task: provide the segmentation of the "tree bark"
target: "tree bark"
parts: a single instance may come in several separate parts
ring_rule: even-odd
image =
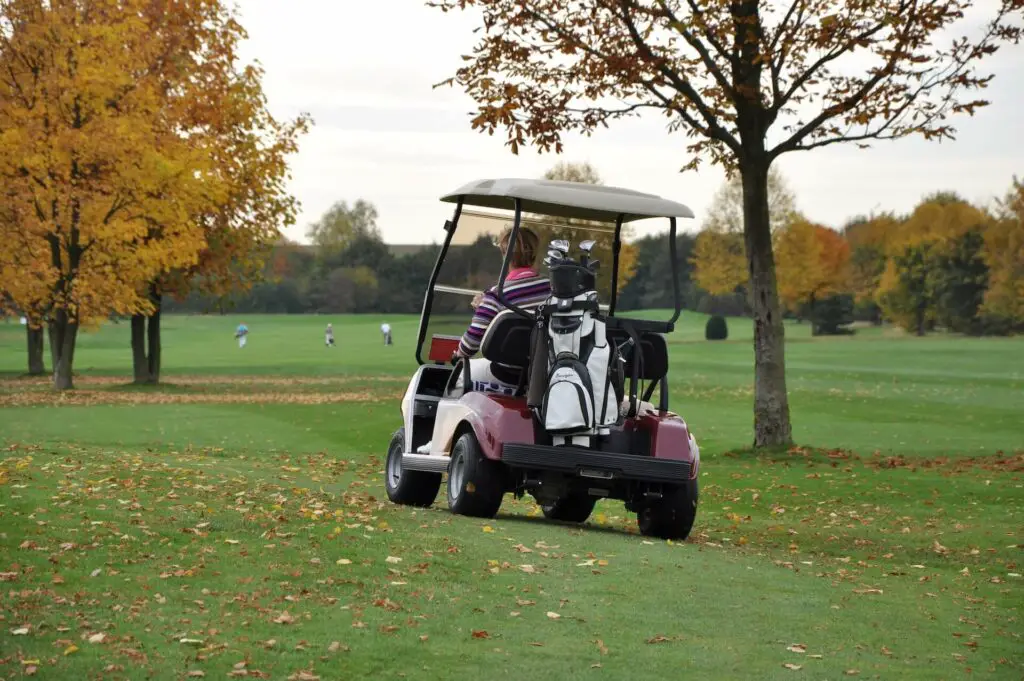
[[[155,307],[153,314],[149,317],[148,324],[148,366],[150,381],[155,384],[159,382],[161,365],[161,336],[160,332],[161,328],[161,296],[154,292],[152,298]]]
[[[68,390],[73,389],[73,359],[77,335],[78,323],[70,319],[65,310],[59,308],[53,316],[49,329],[51,352],[53,359],[54,388],[58,390]]]
[[[134,314],[131,318],[131,344],[133,368],[133,383],[138,384],[145,384],[149,383],[148,361],[146,355],[146,316],[141,314]]]
[[[768,162],[748,161],[740,166],[743,189],[744,230],[750,281],[750,295],[753,312],[755,366],[754,387],[754,446],[759,447],[791,444],[792,434],[785,375],[784,326],[778,297],[769,212],[768,191]]]
[[[45,375],[46,371],[44,359],[44,331],[42,327],[35,328],[30,324],[26,326],[27,342],[28,368],[28,375],[35,376]]]
[[[150,293],[150,299],[154,306],[154,311],[152,315],[148,316],[140,314],[133,315],[131,321],[131,341],[134,384],[155,384],[159,382],[161,362],[160,309],[162,296],[156,292],[156,288],[151,286]]]

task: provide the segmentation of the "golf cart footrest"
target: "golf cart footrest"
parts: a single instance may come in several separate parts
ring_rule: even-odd
[[[516,443],[509,443],[502,446],[502,460],[508,465],[525,468],[574,473],[582,477],[598,479],[624,479],[671,483],[681,482],[690,478],[690,463],[685,461],[653,458],[649,456],[616,454],[576,447],[535,445]]]

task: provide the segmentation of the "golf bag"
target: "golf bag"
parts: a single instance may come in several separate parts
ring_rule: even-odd
[[[605,322],[600,318],[594,271],[583,264],[564,259],[550,264],[550,275],[552,294],[542,313],[545,320],[548,376],[540,409],[540,419],[546,431],[553,436],[572,438],[573,442],[583,444],[577,439],[607,433],[607,429],[618,422],[623,380],[617,347],[607,339]]]

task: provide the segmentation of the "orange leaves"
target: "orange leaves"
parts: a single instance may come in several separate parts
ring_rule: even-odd
[[[776,240],[778,292],[781,300],[792,309],[796,309],[804,303],[823,298],[847,290],[848,285],[850,252],[848,243],[838,232],[799,217],[779,232]]]

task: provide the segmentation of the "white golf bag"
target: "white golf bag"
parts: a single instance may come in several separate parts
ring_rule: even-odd
[[[587,270],[585,257],[582,266],[566,259],[552,265],[552,295],[545,309],[548,357],[548,376],[540,411],[540,421],[557,444],[566,443],[589,445],[591,436],[604,434],[618,421],[621,384],[614,379],[619,368],[616,347],[607,339],[605,323],[598,317],[599,308],[592,270]]]

